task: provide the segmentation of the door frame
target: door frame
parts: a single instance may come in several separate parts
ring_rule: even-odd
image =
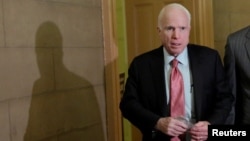
[[[190,9],[193,11],[192,20],[193,18],[192,22],[194,22],[192,26],[193,34],[194,34],[194,40],[193,38],[194,43],[207,46],[211,48],[214,48],[214,32],[213,13],[213,0],[193,0],[193,9]]]
[[[119,110],[120,94],[119,76],[118,65],[118,50],[116,42],[117,37],[116,36],[116,13],[115,0],[102,0],[103,32],[104,44],[105,76],[105,87],[106,109],[107,119],[106,123],[107,127],[107,141],[122,141],[122,127],[121,114]],[[195,36],[194,42],[199,44],[206,45],[214,49],[214,41],[213,18],[213,6],[212,1],[208,0],[199,0],[194,2],[194,8],[193,8],[195,15],[192,15],[196,20],[193,28]]]
[[[107,132],[107,140],[110,141],[122,141],[122,118],[121,114],[119,110],[120,94],[119,76],[118,65],[118,49],[116,45],[116,18],[115,20],[116,14],[116,9],[115,4],[116,6],[115,0],[102,0],[102,11],[103,27],[104,57],[105,65],[104,63],[105,73],[105,90],[106,106],[107,122],[106,120]]]

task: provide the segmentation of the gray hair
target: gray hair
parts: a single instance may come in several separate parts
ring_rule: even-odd
[[[164,15],[166,10],[171,9],[177,9],[181,10],[185,12],[188,18],[190,24],[191,22],[191,15],[187,8],[186,8],[182,5],[178,3],[173,3],[169,4],[163,7],[160,12],[158,16],[158,27],[161,28],[161,22],[162,18]]]

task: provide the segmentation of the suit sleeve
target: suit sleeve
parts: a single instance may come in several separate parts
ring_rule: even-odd
[[[236,100],[236,79],[235,62],[234,52],[232,47],[233,45],[232,41],[231,36],[229,36],[226,43],[225,50],[225,54],[223,60],[224,58],[224,66],[226,74],[226,80],[228,83],[228,87],[229,85],[230,90],[233,94],[233,95]],[[233,106],[229,116],[226,121],[226,124],[233,124],[235,119],[235,103],[233,103]]]

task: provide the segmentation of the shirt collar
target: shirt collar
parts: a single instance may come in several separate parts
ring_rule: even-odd
[[[177,60],[182,64],[184,65],[188,65],[188,56],[187,47],[185,47],[185,49],[177,56]],[[175,57],[171,55],[166,51],[165,47],[163,47],[164,59],[164,60],[168,65]]]

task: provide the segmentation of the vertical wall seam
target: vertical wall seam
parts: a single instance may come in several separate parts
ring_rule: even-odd
[[[4,0],[1,0],[2,8],[1,6],[2,12],[2,23],[3,27],[2,25],[3,29],[3,37],[4,47],[8,46],[6,44],[6,34],[5,21],[4,22],[5,18],[4,6],[5,8],[4,4]]]
[[[2,28],[3,32],[3,43],[4,41],[3,46],[4,47],[8,46],[6,44],[6,35],[5,20],[5,13],[4,8],[5,8],[4,4],[4,0],[1,0],[1,2],[2,8],[1,6],[2,12],[1,10],[2,14],[2,23],[3,27],[2,25],[3,30]],[[6,103],[8,103],[8,112],[9,126],[9,133],[10,133],[9,135],[10,141],[12,141],[12,134],[11,119],[11,115],[10,104],[10,100]]]
[[[12,133],[11,130],[12,132],[11,123],[11,113],[10,115],[11,112],[10,107],[10,103],[12,102],[8,101],[8,111],[9,125],[9,130],[10,134],[9,135],[10,141],[12,141]]]

